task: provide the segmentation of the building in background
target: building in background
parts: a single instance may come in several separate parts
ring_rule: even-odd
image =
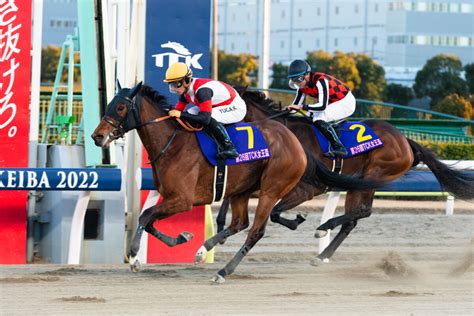
[[[460,58],[463,64],[474,62],[474,2],[470,0],[437,0],[415,1],[365,0],[271,0],[271,18],[270,59],[271,63],[279,62],[287,64],[296,58],[304,58],[308,51],[322,50],[330,52],[336,51],[366,53],[385,68],[387,81],[411,85],[418,70],[433,56],[442,53],[454,53]],[[258,56],[261,49],[262,8],[263,0],[219,0],[218,5],[218,48],[228,53],[249,53]],[[44,0],[43,34],[43,47],[50,45],[61,46],[68,34],[74,35],[74,29],[77,25],[77,0]]]
[[[42,47],[46,47],[50,45],[61,47],[65,40],[67,35],[74,35],[77,24],[78,17],[77,16],[77,0],[44,0],[43,7],[43,22]]]
[[[443,53],[452,53],[458,56],[463,64],[474,63],[474,2],[465,0],[442,1],[388,1],[387,12],[386,33],[387,37],[386,42],[384,66],[389,77],[404,82],[412,80],[419,69],[433,56]]]
[[[425,64],[428,59],[439,53],[453,53],[459,56],[463,64],[474,62],[474,3],[470,0],[392,1],[380,0],[271,0],[271,40],[270,57],[271,63],[278,62],[287,63],[296,58],[305,58],[307,51],[324,50],[330,52],[337,51],[367,53],[385,68],[388,81],[411,85],[418,70]],[[247,1],[231,0],[220,0],[218,8],[218,48],[228,53],[249,53],[257,55],[260,50],[261,38],[261,24],[262,0]]]

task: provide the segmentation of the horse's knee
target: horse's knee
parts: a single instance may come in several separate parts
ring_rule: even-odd
[[[238,231],[241,231],[249,227],[249,223],[248,218],[246,221],[239,223],[238,227]]]
[[[350,231],[354,229],[357,225],[357,221],[356,220],[352,220],[354,221],[351,221],[342,225],[341,230],[342,232],[342,230],[346,231]]]
[[[273,222],[278,223],[280,218],[280,212],[273,210],[272,211],[270,215],[270,220]]]
[[[152,213],[153,215],[152,208],[149,208],[142,212],[142,213],[139,217],[138,221],[139,225],[144,226],[142,227],[147,227],[150,223],[152,219]]]
[[[372,206],[370,205],[361,205],[359,206],[351,211],[352,212],[347,213],[350,217],[351,218],[356,221],[356,220],[369,217],[372,213]]]
[[[365,206],[361,208],[357,211],[358,218],[365,218],[370,217],[370,216],[372,213],[372,207],[370,206]]]

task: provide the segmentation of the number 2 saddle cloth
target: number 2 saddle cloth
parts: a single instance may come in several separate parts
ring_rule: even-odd
[[[271,154],[267,144],[261,132],[253,125],[249,123],[237,123],[226,126],[226,129],[239,155],[235,158],[230,158],[226,159],[226,165],[232,165],[270,158]],[[211,165],[216,166],[217,162],[216,156],[217,152],[217,144],[205,131],[198,131],[196,135],[202,151],[208,161]]]
[[[362,122],[350,122],[344,121],[344,122],[333,124],[333,126],[337,132],[341,141],[348,151],[348,155],[341,158],[349,158],[372,150],[383,145],[382,141],[375,133],[372,129]],[[320,131],[313,125],[313,130],[318,140],[321,150],[326,154],[329,150],[330,144],[326,137],[322,135]]]

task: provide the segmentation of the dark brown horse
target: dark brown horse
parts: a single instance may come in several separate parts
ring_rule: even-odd
[[[443,163],[429,150],[414,141],[407,138],[397,129],[385,121],[379,120],[367,120],[363,122],[374,130],[384,143],[383,146],[367,153],[344,160],[342,173],[349,175],[361,175],[365,178],[377,179],[383,182],[389,182],[399,178],[407,172],[411,167],[417,165],[421,160],[429,167],[445,190],[456,196],[466,199],[474,199],[474,177],[452,169]],[[308,149],[328,166],[332,166],[332,160],[324,156],[312,129],[310,120],[305,117],[290,116],[288,111],[281,111],[281,107],[262,93],[239,88],[239,92],[246,103],[248,110],[244,121],[261,121],[272,117],[288,127],[298,138],[304,147]],[[347,236],[357,224],[358,220],[370,216],[372,211],[372,204],[375,190],[358,191],[350,190],[346,194],[345,207],[345,214],[331,219],[317,228],[315,235],[317,238],[325,236],[329,230],[341,225],[340,231],[325,250],[317,257],[314,263],[320,262],[324,259],[329,259]],[[290,220],[279,216],[283,212],[293,208],[317,195],[324,193],[327,188],[319,185],[315,186],[301,182],[273,208],[270,219],[274,222],[279,223],[291,229],[295,229],[306,219],[299,214],[296,219]],[[224,201],[218,216],[218,228],[225,220],[226,207],[228,207],[228,201]]]
[[[213,168],[200,151],[195,134],[182,129],[176,120],[167,116],[170,106],[164,97],[149,87],[140,84],[132,89],[121,89],[107,107],[104,117],[95,130],[92,136],[97,146],[106,147],[113,141],[131,130],[136,129],[151,159],[155,186],[163,198],[163,202],[147,209],[139,216],[139,224],[130,248],[130,263],[133,271],[138,271],[140,267],[137,256],[143,231],[151,234],[166,244],[172,246],[189,241],[193,236],[185,231],[175,238],[163,234],[153,226],[154,222],[191,209],[193,205],[212,204],[213,194]],[[258,205],[255,212],[255,219],[244,244],[229,263],[213,278],[214,282],[224,282],[225,276],[232,273],[243,258],[264,234],[266,224],[273,206],[295,186],[303,175],[303,179],[314,184],[319,181],[344,186],[353,186],[352,179],[335,176],[311,155],[307,155],[300,143],[292,132],[276,121],[267,120],[255,123],[263,135],[270,149],[271,157],[263,160],[229,166],[227,179],[226,196],[232,198],[232,221],[229,227],[206,241],[196,254],[196,260],[201,261],[209,250],[222,240],[248,227],[248,201],[251,193],[260,189]]]

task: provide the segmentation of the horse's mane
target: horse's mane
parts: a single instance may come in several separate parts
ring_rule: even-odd
[[[253,103],[267,111],[265,112],[270,116],[283,112],[283,108],[281,102],[277,102],[270,98],[266,96],[266,94],[260,91],[252,90],[248,90],[247,87],[239,86],[234,87],[239,94],[247,105],[248,106]],[[284,116],[285,118],[291,121],[295,121],[308,122],[308,118],[289,114]]]
[[[146,85],[143,85],[140,90],[140,94],[144,97],[148,98],[153,104],[157,106],[163,110],[167,110],[171,107],[166,97],[150,86]]]
[[[256,103],[261,106],[268,111],[269,115],[280,113],[282,110],[282,106],[280,101],[280,104],[269,98],[262,92],[253,90],[248,90],[248,87],[236,86],[235,88],[244,101],[248,104],[251,102]]]

